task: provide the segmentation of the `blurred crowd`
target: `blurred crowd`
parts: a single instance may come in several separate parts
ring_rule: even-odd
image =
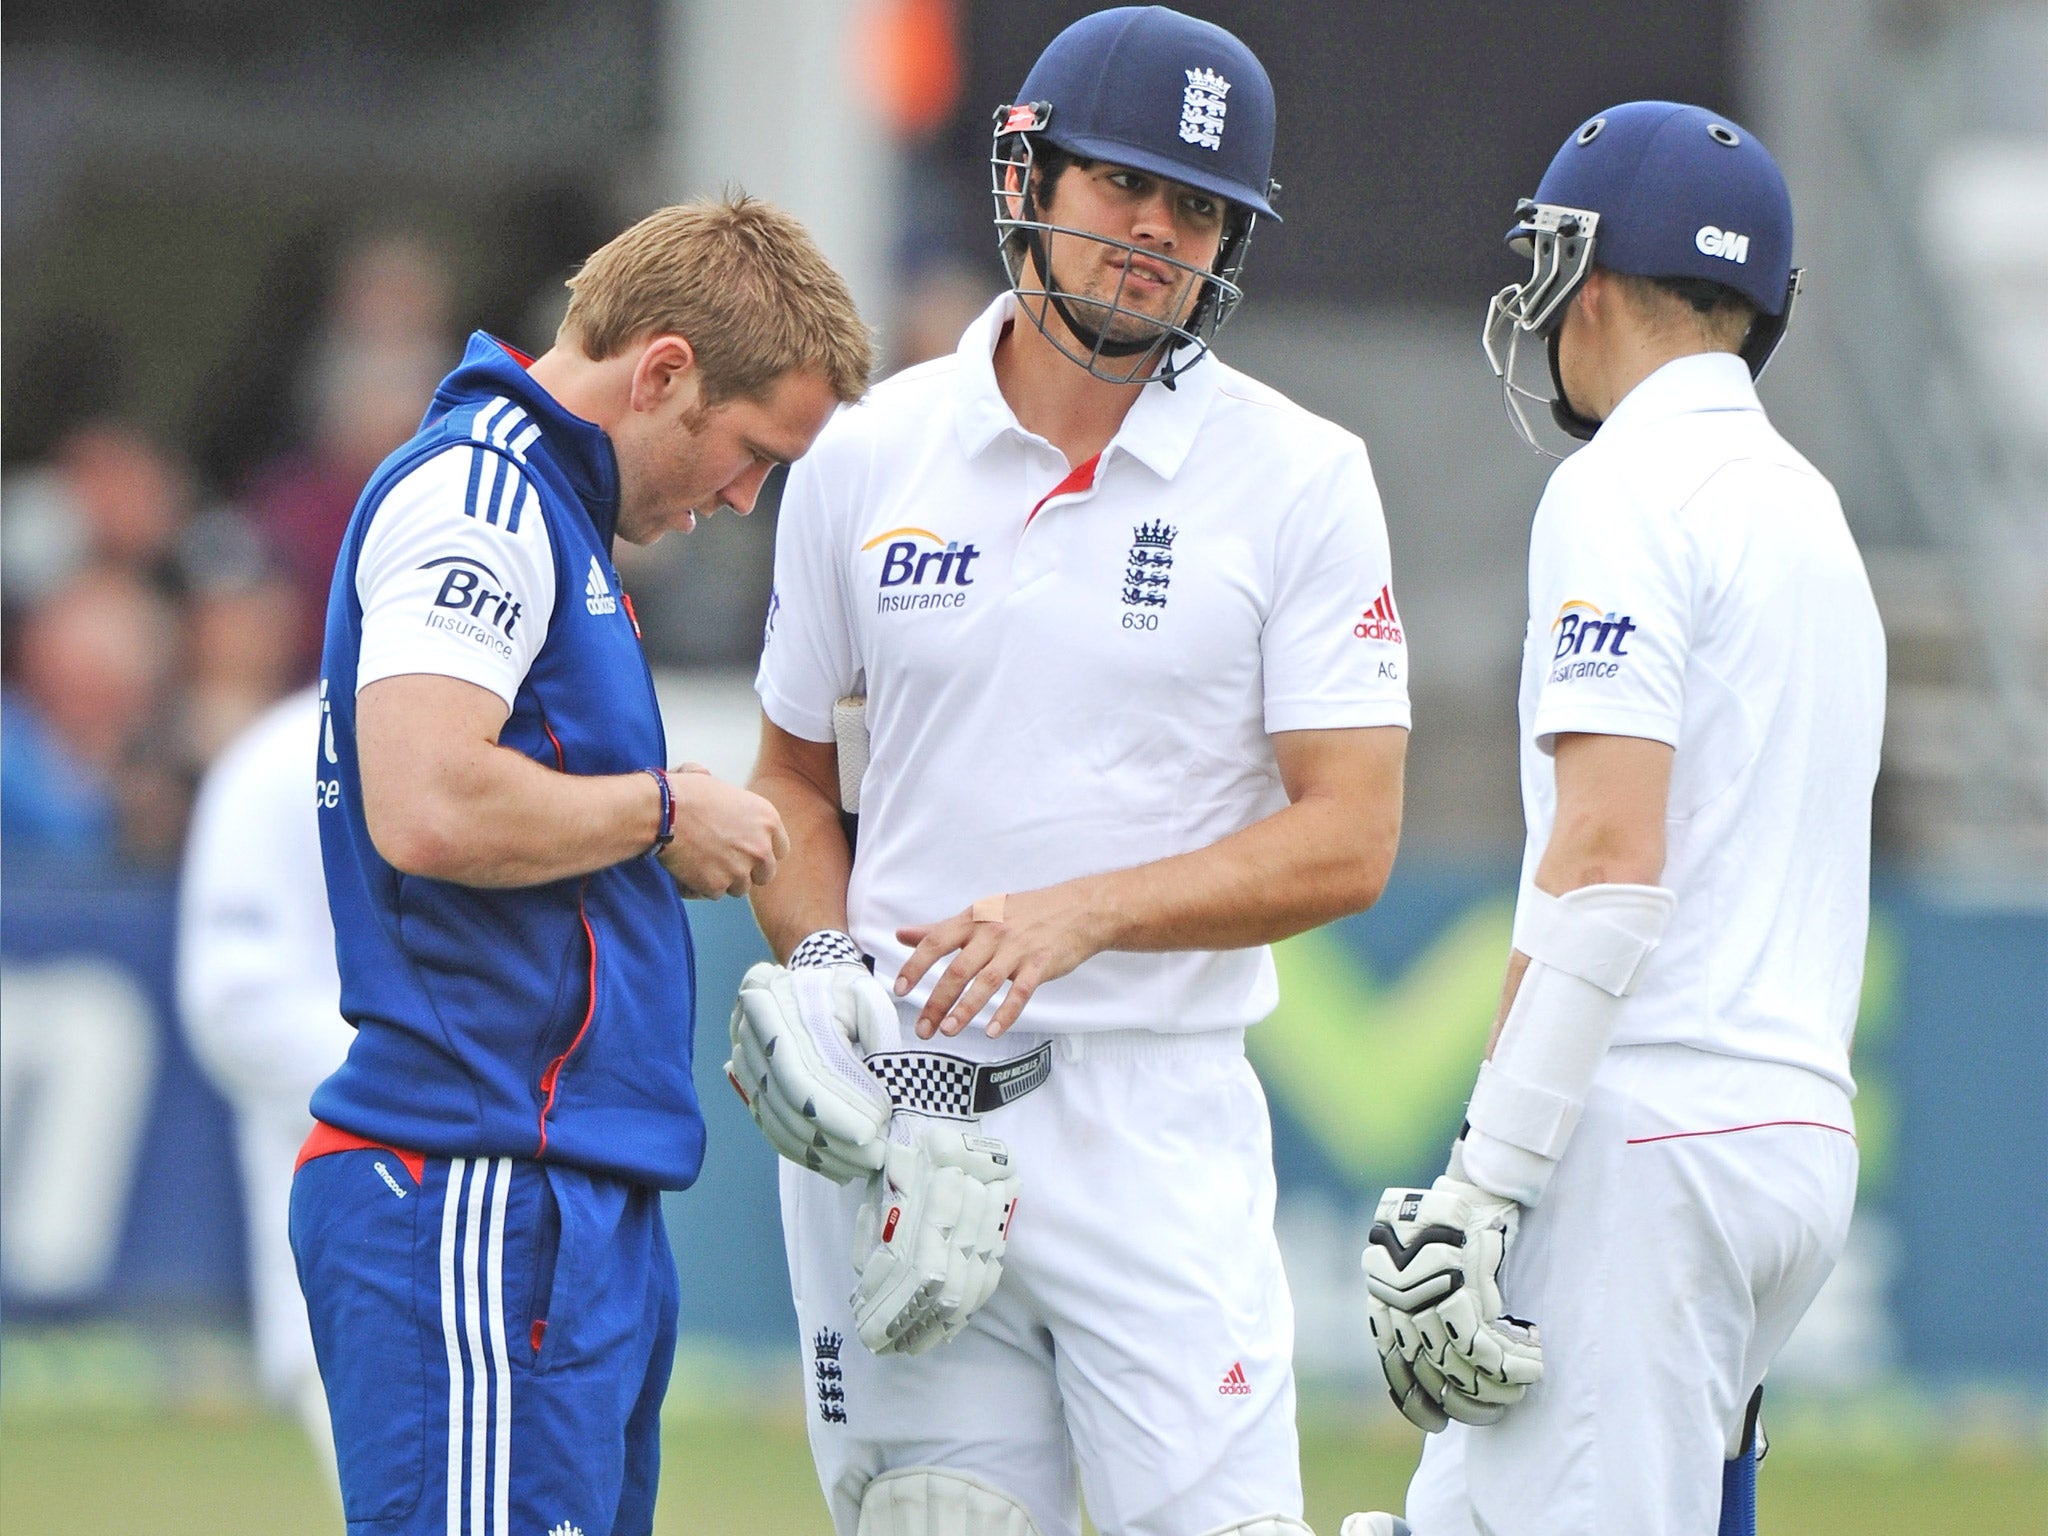
[[[0,489],[0,841],[8,867],[169,867],[178,857],[194,788],[207,763],[270,702],[316,676],[330,573],[357,493],[378,462],[410,435],[457,346],[446,258],[420,237],[388,232],[352,242],[332,261],[324,295],[292,335],[272,336],[209,396],[190,445],[172,444],[96,401],[54,418],[32,454],[8,465]],[[82,324],[75,345],[44,336],[34,351],[43,370],[105,367],[105,351]],[[59,378],[16,378],[10,408],[31,390],[46,398],[78,398]]]
[[[332,249],[281,250],[243,336],[189,415],[188,442],[174,443],[122,415],[98,380],[119,368],[119,347],[86,324],[33,338],[10,381],[8,407],[22,427],[0,488],[0,846],[10,873],[174,867],[202,771],[268,704],[317,676],[330,576],[355,499],[375,466],[413,432],[439,379],[459,357],[463,333],[448,256],[420,235],[385,231]],[[656,665],[752,665],[770,581],[777,477],[751,519],[713,518],[690,537],[618,554]],[[888,328],[894,367],[946,351],[993,292],[993,281],[960,266],[934,262],[910,281]],[[516,342],[546,345],[566,294],[550,280]]]

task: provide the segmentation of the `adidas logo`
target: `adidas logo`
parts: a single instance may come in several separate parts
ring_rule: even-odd
[[[1250,1395],[1251,1388],[1240,1363],[1235,1361],[1223,1378],[1218,1390],[1221,1395]]]
[[[1361,619],[1353,628],[1353,635],[1358,638],[1400,644],[1403,639],[1403,632],[1389,586],[1383,586],[1382,590],[1371,606],[1364,610]]]
[[[603,569],[597,556],[593,555],[590,560],[589,570],[586,582],[586,609],[593,616],[611,615],[617,611],[617,599],[610,589]],[[559,1536],[551,1531],[550,1536]],[[570,1536],[580,1536],[579,1532]]]
[[[554,1527],[548,1532],[548,1536],[585,1536],[581,1528],[567,1521],[563,1521]]]

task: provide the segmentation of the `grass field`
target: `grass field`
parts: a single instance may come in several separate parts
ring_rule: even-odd
[[[37,1409],[0,1415],[0,1531],[17,1536],[333,1536],[342,1526],[296,1425],[281,1419],[246,1415]],[[2039,1536],[2048,1526],[2048,1463],[2010,1447],[1923,1457],[1845,1452],[1819,1455],[1780,1442],[1762,1471],[1760,1529],[1768,1536],[1938,1536]],[[705,1533],[830,1536],[800,1424],[793,1419],[675,1417],[668,1426],[659,1530],[665,1536]],[[1309,1520],[1323,1536],[1333,1536],[1344,1512],[1359,1507],[1396,1507],[1415,1453],[1412,1443],[1391,1433],[1332,1427],[1309,1430],[1303,1444]]]

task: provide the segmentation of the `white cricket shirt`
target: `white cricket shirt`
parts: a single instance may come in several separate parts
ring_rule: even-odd
[[[769,719],[801,739],[831,741],[831,706],[865,680],[870,751],[848,907],[851,931],[887,977],[908,954],[895,929],[952,916],[981,896],[1033,889],[1204,848],[1285,806],[1270,734],[1305,729],[1409,725],[1405,652],[1379,498],[1361,441],[1210,357],[1183,376],[1175,390],[1147,386],[1099,458],[1079,467],[1019,425],[995,384],[991,353],[1014,310],[1005,294],[969,328],[956,354],[899,374],[838,415],[791,473],[779,515],[775,584],[757,689]],[[1228,952],[1104,953],[1037,991],[1025,1018],[1039,1032],[1138,1027],[1182,1031],[1248,1025],[1272,1011],[1278,988],[1270,952],[1262,947]],[[911,996],[921,1005],[941,966]]]
[[[1557,468],[1538,507],[1530,541],[1530,611],[1520,688],[1526,889],[1550,837],[1556,803],[1552,738],[1563,731],[1643,737],[1675,747],[1663,883],[1678,895],[1675,916],[1623,1014],[1615,1044],[1669,1043],[1812,1069],[1850,1091],[1849,1044],[1859,1000],[1867,925],[1871,798],[1878,766],[1885,691],[1885,641],[1867,578],[1832,486],[1771,427],[1741,359],[1716,352],[1679,359],[1654,372],[1618,405],[1590,443]]]
[[[178,983],[180,1006],[189,1038],[215,1082],[247,1112],[257,1103],[302,1119],[312,1090],[341,1063],[355,1034],[341,1014],[334,936],[323,873],[316,807],[316,762],[323,745],[324,712],[317,692],[309,687],[273,706],[224,750],[202,784],[186,849],[180,900]]]

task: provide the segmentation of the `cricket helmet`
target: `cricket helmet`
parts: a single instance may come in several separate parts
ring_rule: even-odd
[[[1003,258],[1022,310],[1070,359],[1115,383],[1172,379],[1199,359],[1243,295],[1238,282],[1256,220],[1277,217],[1270,202],[1279,189],[1270,174],[1275,125],[1273,86],[1255,55],[1231,32],[1163,6],[1103,10],[1073,23],[1050,43],[1026,77],[1014,104],[997,108],[991,160],[995,221]],[[1203,269],[1147,248],[1141,253],[1175,271],[1192,301],[1174,321],[1124,307],[1122,282],[1109,298],[1084,298],[1057,288],[1050,275],[1048,236],[1056,234],[1134,252],[1141,247],[1047,222],[1032,171],[1045,144],[1078,158],[1130,167],[1214,196],[1227,205],[1223,236],[1213,265]],[[1071,339],[1048,325],[1048,311],[1057,312]]]
[[[1699,279],[1730,288],[1758,311],[1739,352],[1755,377],[1761,374],[1785,331],[1805,274],[1791,265],[1793,222],[1789,193],[1781,170],[1759,140],[1736,122],[1698,107],[1666,101],[1636,101],[1615,106],[1587,120],[1566,139],[1505,237],[1510,248],[1533,262],[1529,280],[1503,288],[1490,304],[1482,341],[1518,429],[1535,444],[1521,401],[1546,403],[1559,427],[1574,437],[1589,438],[1599,424],[1570,407],[1557,376],[1556,339],[1567,305],[1594,266],[1641,277]],[[1515,353],[1523,334],[1546,342],[1556,397],[1547,401],[1514,382]]]

